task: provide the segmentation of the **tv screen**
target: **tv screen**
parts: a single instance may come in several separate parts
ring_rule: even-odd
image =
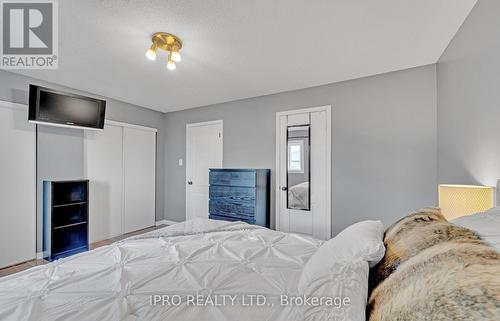
[[[80,127],[96,129],[103,129],[105,116],[106,101],[88,97],[66,93],[34,85],[30,85],[29,96],[29,121],[48,125],[63,126]]]

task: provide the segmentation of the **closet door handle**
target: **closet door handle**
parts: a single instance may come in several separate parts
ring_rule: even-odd
[[[186,182],[189,184],[187,185],[193,185],[193,182],[191,181]]]
[[[281,188],[282,191],[287,191],[287,187],[284,186],[282,187]]]

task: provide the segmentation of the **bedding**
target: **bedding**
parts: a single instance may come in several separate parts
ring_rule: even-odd
[[[484,212],[475,214],[461,217],[453,220],[450,222],[459,226],[465,227],[474,231],[479,234],[483,241],[494,247],[500,252],[500,207],[496,207]]]
[[[325,306],[305,307],[304,320],[338,320],[365,321],[368,287],[368,279],[369,267],[378,263],[384,255],[385,250],[382,239],[384,231],[381,221],[364,221],[352,225],[341,232],[334,238],[326,242],[318,250],[310,259],[303,270],[298,286],[299,293],[303,293],[310,297],[344,297],[349,299],[349,307],[342,309],[329,309]]]
[[[303,294],[299,293],[297,283],[307,262],[325,242],[306,236],[279,232],[240,222],[229,222],[198,219],[177,224],[90,251],[40,266],[0,279],[0,320],[16,321],[75,320],[128,320],[215,320],[219,321],[230,320],[304,320],[304,308],[299,299],[292,302],[293,298],[302,298]],[[348,271],[348,266],[331,266]]]
[[[443,217],[438,209],[424,209],[401,219],[386,230],[384,240],[386,251],[384,257],[370,272],[370,284],[372,289],[369,299],[367,311],[369,321],[420,320],[447,321],[471,320],[478,321],[496,321],[500,319],[500,254],[485,243],[471,230],[451,224]]]

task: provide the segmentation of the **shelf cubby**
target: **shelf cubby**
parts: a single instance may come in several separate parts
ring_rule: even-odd
[[[46,258],[50,261],[68,256],[88,250],[88,180],[75,180],[73,181],[44,181],[43,186],[43,245]]]

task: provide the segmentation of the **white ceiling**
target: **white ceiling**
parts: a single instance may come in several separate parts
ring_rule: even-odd
[[[33,77],[165,112],[314,86],[424,65],[436,62],[477,0],[231,0],[163,1],[111,0],[59,0],[59,70],[21,71]],[[183,41],[182,60],[175,71],[167,71],[165,55],[159,54],[156,61],[148,61],[144,55],[150,44],[150,35],[157,31],[166,31],[178,35]]]

